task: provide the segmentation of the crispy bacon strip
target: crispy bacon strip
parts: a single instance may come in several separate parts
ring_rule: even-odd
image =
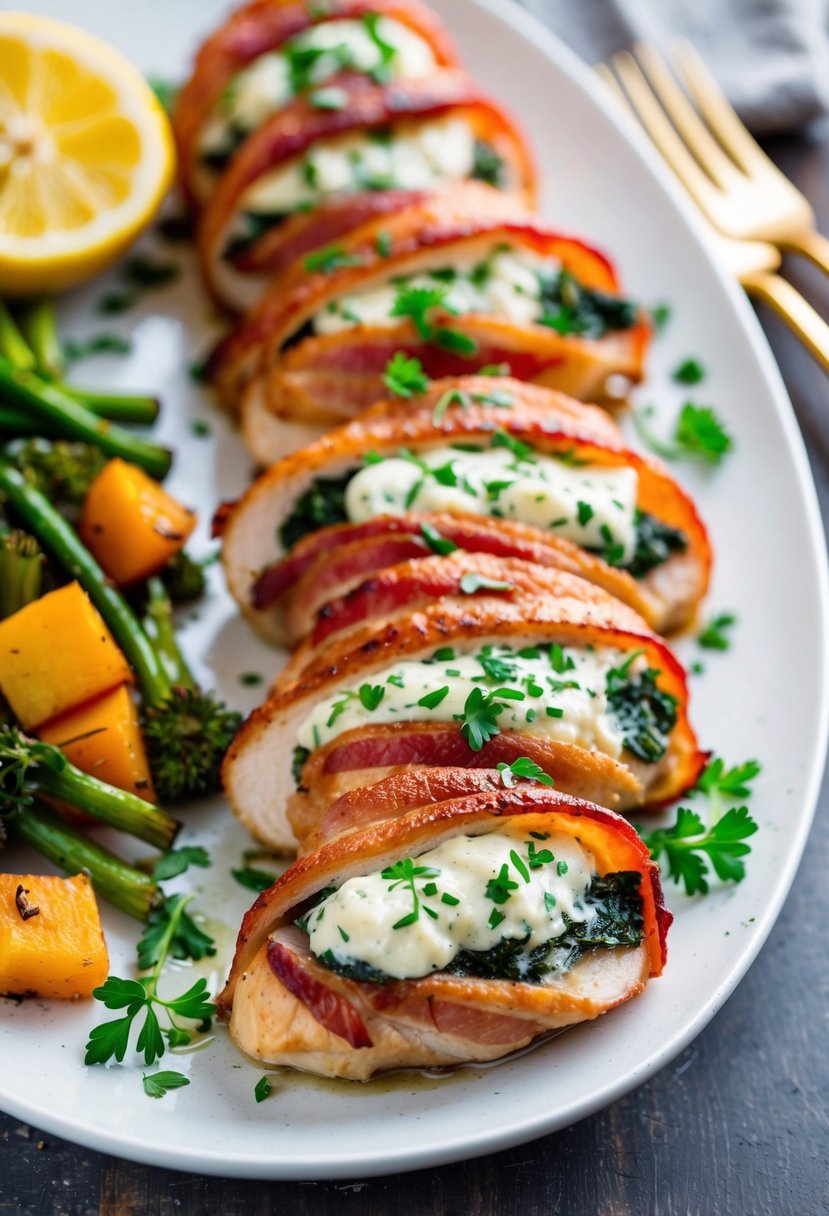
[[[291,0],[253,0],[232,13],[224,24],[207,39],[197,54],[192,74],[178,95],[173,116],[181,184],[186,197],[194,204],[205,201],[198,189],[199,138],[223,91],[233,77],[260,56],[279,49],[284,43],[313,25],[326,21],[359,18],[368,13],[378,13],[407,26],[430,44],[438,66],[457,65],[457,54],[447,32],[435,14],[416,0],[330,0],[324,13],[315,12],[312,5]]]
[[[273,973],[286,990],[310,1010],[317,1021],[327,1029],[341,1037],[354,1049],[369,1047],[373,1045],[364,1023],[358,1012],[342,997],[324,983],[330,973],[292,949],[288,944],[272,939],[268,941],[267,954],[268,963]]]

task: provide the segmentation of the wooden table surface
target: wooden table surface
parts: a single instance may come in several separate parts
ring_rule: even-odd
[[[829,916],[829,787],[825,782],[815,824],[797,880],[777,925],[756,963],[730,1001],[690,1048],[642,1088],[578,1125],[511,1151],[434,1170],[356,1182],[269,1183],[214,1179],[131,1164],[68,1144],[0,1115],[0,1216],[256,1216],[272,1212],[293,1216],[346,1212],[361,1216],[468,1216],[473,1213],[489,1216],[650,1216],[812,1216],[829,1211],[829,1058],[827,1028],[829,989],[825,931]],[[790,392],[807,444],[825,518],[829,521],[829,382],[776,318],[761,316]],[[777,140],[768,150],[815,204],[822,230],[829,232],[829,135],[822,141]],[[789,275],[829,317],[829,280],[801,263],[786,268]]]

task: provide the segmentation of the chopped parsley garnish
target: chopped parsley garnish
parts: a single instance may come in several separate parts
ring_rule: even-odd
[[[359,255],[346,253],[340,245],[333,245],[326,248],[315,251],[306,256],[304,265],[306,270],[310,272],[320,272],[327,275],[338,269],[361,265],[363,260]]]
[[[705,649],[725,651],[730,649],[731,639],[727,633],[736,623],[736,616],[730,613],[722,613],[712,619],[697,636],[697,642],[699,646]]]
[[[420,525],[421,535],[431,550],[436,554],[443,556],[447,555],[457,550],[458,546],[454,541],[441,535],[439,531],[427,522],[423,521]]]
[[[485,743],[500,732],[497,722],[497,716],[506,708],[503,704],[494,700],[494,693],[486,693],[477,686],[468,694],[461,719],[461,732],[472,751],[480,751]]]
[[[694,789],[706,793],[710,798],[721,795],[742,799],[747,798],[752,791],[749,785],[761,772],[760,762],[752,759],[726,770],[724,759],[714,756],[707,764]]]
[[[449,686],[443,686],[426,694],[418,700],[417,705],[426,708],[430,710],[436,708],[446,697],[449,693]]]
[[[240,673],[238,678],[241,685],[248,687],[253,687],[261,685],[264,681],[263,674],[256,672],[248,671]]]
[[[426,866],[418,866],[412,858],[404,858],[381,871],[381,877],[388,882],[390,891],[403,884],[407,886],[411,894],[413,905],[412,911],[401,918],[392,926],[395,930],[404,928],[416,922],[422,909],[435,920],[438,914],[422,901],[417,889],[416,882],[418,878],[434,878],[439,876],[439,870]]]
[[[254,1096],[257,1104],[261,1103],[269,1097],[273,1091],[273,1087],[268,1077],[263,1075],[256,1084],[254,1088]]]
[[[407,399],[414,395],[425,392],[429,384],[429,379],[423,370],[422,364],[417,358],[406,356],[404,352],[398,351],[393,356],[386,366],[383,377],[384,383],[388,390],[393,394]]]
[[[590,504],[579,499],[576,504],[577,508],[578,523],[582,526],[586,526],[594,515],[594,509]]]
[[[510,764],[502,761],[497,764],[497,768],[500,773],[503,785],[508,788],[512,788],[515,784],[516,779],[532,780],[546,786],[553,786],[555,782],[539,765],[527,757],[519,757]],[[530,841],[530,851],[533,852],[535,845]]]
[[[261,892],[268,889],[277,879],[277,875],[251,866],[231,870],[232,877],[242,886],[257,892]]]
[[[432,315],[436,310],[452,314],[457,311],[446,303],[450,288],[446,285],[440,284],[433,287],[411,287],[404,282],[398,286],[397,295],[389,315],[410,318],[419,337],[424,341],[438,345],[447,350],[462,354],[473,354],[477,348],[477,343],[459,331],[435,324]]]
[[[493,432],[491,443],[492,448],[504,447],[511,451],[517,460],[524,462],[533,462],[533,449],[528,445],[515,438],[511,433],[502,428],[498,428]]]
[[[462,574],[459,584],[461,592],[468,595],[474,594],[481,590],[491,591],[510,592],[515,590],[515,585],[509,581],[493,579],[473,571]]]
[[[149,1098],[163,1098],[168,1091],[190,1085],[190,1079],[178,1072],[167,1070],[165,1071],[158,1071],[152,1074],[142,1074],[142,1081],[144,1092]]]
[[[662,332],[670,319],[672,314],[672,306],[666,302],[659,302],[650,309],[651,320],[655,331],[658,334]]]
[[[184,846],[179,848],[168,850],[161,855],[154,864],[151,872],[154,880],[158,882],[164,881],[180,875],[193,865],[203,868],[209,868],[212,864],[208,852],[202,846]]]
[[[681,362],[673,371],[672,378],[675,382],[690,386],[701,383],[704,379],[706,374],[704,366],[698,359],[691,357]]]
[[[391,251],[391,237],[388,231],[383,230],[378,233],[376,238],[375,245],[376,250],[379,256],[385,258],[389,258]]]
[[[633,411],[633,420],[640,439],[652,450],[666,459],[673,460],[686,458],[699,460],[717,466],[733,446],[733,440],[712,407],[697,405],[689,401],[682,406],[670,439],[662,440],[653,434],[646,420],[649,411]]]
[[[360,686],[358,693],[360,701],[364,708],[370,712],[376,710],[383,699],[385,692],[383,685],[372,685],[365,683]]]

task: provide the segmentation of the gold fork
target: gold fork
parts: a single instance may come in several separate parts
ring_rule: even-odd
[[[705,97],[706,117],[717,116],[719,139],[726,126],[734,156],[738,146],[743,146],[743,165],[752,163],[751,177],[725,155],[654,50],[639,45],[636,55],[647,64],[651,81],[658,80],[659,98],[632,55],[622,51],[610,60],[616,75],[604,64],[595,69],[628,111],[638,120],[712,225],[709,234],[723,262],[751,296],[765,301],[786,321],[824,368],[829,372],[829,326],[792,285],[775,272],[780,267],[781,255],[776,245],[799,250],[829,272],[829,241],[813,229],[814,217],[808,202],[768,160],[744,128],[691,49],[683,48],[681,56],[689,83],[693,78],[698,103]],[[764,220],[759,219],[764,202],[751,207],[748,200],[761,194],[770,198]],[[730,115],[734,123],[722,122],[725,115]]]

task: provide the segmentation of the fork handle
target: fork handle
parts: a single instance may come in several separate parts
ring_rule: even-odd
[[[804,255],[827,274],[829,274],[829,239],[813,229],[808,229],[799,233],[776,242],[783,250]]]
[[[801,294],[787,281],[777,274],[765,272],[758,272],[742,276],[741,283],[748,294],[769,304],[797,335],[824,369],[829,373],[829,326]]]

